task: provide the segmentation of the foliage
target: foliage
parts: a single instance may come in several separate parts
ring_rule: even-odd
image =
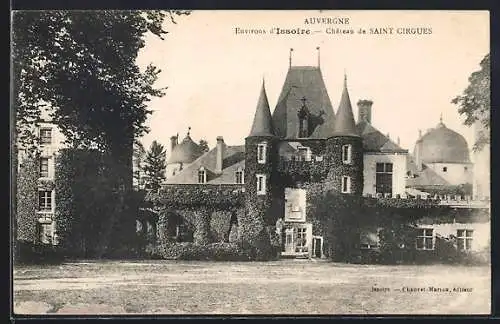
[[[204,139],[200,139],[199,144],[198,144],[202,152],[208,152],[209,150],[208,142]]]
[[[101,250],[99,246],[102,242],[101,234],[104,217],[108,212],[108,207],[112,198],[111,189],[106,181],[106,177],[102,173],[102,157],[98,152],[85,150],[65,149],[60,151],[56,159],[55,185],[57,200],[55,217],[57,234],[60,246],[70,254],[88,257],[98,255]]]
[[[438,196],[445,196],[449,195],[454,196],[456,195],[461,196],[472,196],[472,184],[467,183],[467,184],[456,185],[442,186],[437,186],[433,187],[429,186],[421,186],[423,187],[415,186],[412,188],[423,191],[430,194],[431,197]]]
[[[143,145],[140,141],[136,140],[134,141],[133,154],[133,161],[134,165],[133,166],[134,170],[133,173],[133,177],[137,184],[141,187],[143,179],[142,175],[144,164],[144,160],[146,155],[146,151]]]
[[[166,178],[165,174],[166,168],[166,152],[164,147],[159,143],[155,139],[152,143],[146,155],[143,169],[147,177],[147,189],[158,190],[162,183]]]
[[[17,227],[16,240],[34,243],[38,241],[37,233],[38,217],[37,213],[38,209],[38,185],[37,181],[39,172],[39,160],[35,157],[33,158],[27,158],[22,161],[18,175],[17,184],[18,182],[17,199],[17,212],[16,219]]]
[[[215,243],[203,245],[199,245],[194,243],[187,242],[183,243],[179,243],[163,244],[157,247],[152,253],[153,256],[159,256],[164,259],[177,260],[202,260],[225,261],[246,261],[250,260],[249,254],[237,244],[229,243]]]
[[[462,94],[456,97],[452,101],[452,103],[457,105],[459,113],[466,117],[464,124],[469,126],[479,122],[484,130],[480,132],[479,137],[477,138],[473,148],[475,151],[479,151],[486,145],[490,143],[490,137],[489,133],[490,127],[490,107],[491,109],[490,96],[491,70],[490,65],[490,54],[488,53],[482,60],[480,63],[480,70],[472,73],[469,78],[469,84]]]
[[[153,97],[163,96],[162,89],[154,89],[153,85],[160,71],[152,65],[148,66],[144,72],[140,70],[135,61],[140,49],[145,46],[144,37],[148,31],[162,38],[165,34],[162,25],[167,13],[159,11],[105,11],[92,12],[80,11],[24,11],[13,13],[13,55],[15,85],[14,94],[18,128],[23,130],[41,120],[40,107],[49,108],[50,115],[66,137],[75,146],[88,146],[93,144],[113,148],[134,136],[139,136],[147,130],[144,125],[147,115],[151,113],[146,107],[146,103]],[[33,142],[33,136],[22,131],[19,139],[24,143]],[[178,11],[173,14],[185,14],[188,12]]]
[[[226,185],[195,184],[191,185],[166,185],[157,192],[151,191],[146,194],[145,203],[155,206],[160,206],[170,210],[175,210],[203,206],[209,209],[216,209],[237,208],[243,205],[243,193],[241,185]]]

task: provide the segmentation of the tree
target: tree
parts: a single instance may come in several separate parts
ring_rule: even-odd
[[[473,148],[474,151],[479,151],[486,145],[490,144],[490,137],[489,133],[490,125],[490,72],[490,54],[488,53],[482,60],[480,63],[480,70],[473,72],[469,78],[469,84],[463,92],[463,94],[456,97],[451,102],[459,107],[458,112],[466,117],[464,124],[470,126],[479,123],[481,131],[478,131],[476,141]]]
[[[156,190],[160,188],[162,181],[166,179],[165,175],[166,165],[166,152],[164,146],[160,144],[156,140],[152,142],[152,143],[146,155],[145,160],[144,170],[147,177],[148,187],[149,189]]]
[[[134,139],[149,131],[144,124],[151,111],[147,109],[147,103],[154,97],[162,97],[164,88],[155,88],[154,84],[161,70],[150,64],[143,72],[135,63],[140,49],[145,46],[144,37],[148,32],[163,38],[167,33],[163,28],[163,23],[168,16],[173,23],[176,15],[190,14],[184,11],[26,11],[14,12],[12,20],[12,77],[13,83],[12,92],[16,132],[14,155],[18,148],[37,153],[38,145],[35,129],[41,119],[41,109],[46,108],[52,120],[64,134],[69,145],[76,148],[96,148],[106,154],[107,172],[117,202],[115,210],[106,217],[107,224],[101,236],[104,251],[110,246],[121,247],[128,237],[122,226],[129,228],[132,220],[123,218],[128,214],[126,203],[126,193],[132,188],[132,152]]]
[[[203,152],[208,152],[209,150],[208,142],[206,140],[202,139],[200,139],[199,144],[199,145]]]
[[[133,169],[134,167],[133,175],[134,179],[140,189],[143,180],[142,173],[143,175],[144,162],[146,154],[146,151],[143,145],[140,141],[136,140],[134,141],[133,156]]]

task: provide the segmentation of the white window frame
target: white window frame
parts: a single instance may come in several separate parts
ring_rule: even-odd
[[[266,163],[267,145],[267,143],[266,142],[262,142],[257,145],[257,161],[259,164],[263,164]]]
[[[257,182],[256,183],[256,189],[257,195],[265,195],[266,193],[266,175],[262,174],[257,174],[256,177]]]
[[[473,238],[474,230],[472,229],[460,228],[462,229],[457,229],[457,249],[461,251],[470,251],[472,250]],[[461,241],[463,242],[463,246],[461,249],[459,242]],[[471,242],[469,247],[467,247],[467,241]],[[467,233],[471,233],[471,235],[467,237]],[[460,233],[462,230],[463,234],[461,236]]]
[[[198,183],[201,184],[206,184],[207,180],[207,175],[206,171],[204,167],[200,167],[198,170]],[[200,177],[201,174],[203,178],[202,179]],[[201,182],[200,179],[202,180]]]
[[[40,169],[39,176],[42,178],[49,178],[50,176],[50,159],[47,157],[41,157],[40,160]],[[47,165],[46,173],[44,174],[43,170],[42,172],[42,168],[43,162],[41,161],[47,161],[46,167]]]
[[[244,170],[242,168],[238,168],[235,173],[235,183],[240,184],[244,184]],[[241,180],[242,181],[238,182],[238,176],[239,172],[241,175]]]
[[[40,143],[43,145],[51,145],[53,140],[53,131],[51,127],[41,127],[39,131],[40,137]],[[42,134],[44,131],[48,131],[50,134],[50,136],[42,136]],[[44,141],[44,139],[47,139],[48,137],[49,141]]]
[[[425,250],[429,251],[435,249],[435,233],[434,228],[430,227],[421,227],[417,229],[419,233],[417,234],[415,244],[417,250]],[[430,239],[432,242],[432,247],[428,249],[426,242]],[[422,243],[422,247],[418,246],[418,239],[422,239],[423,245]],[[425,232],[430,230],[433,234],[429,235]],[[421,231],[423,231],[422,235],[419,235]]]
[[[38,210],[41,212],[52,212],[54,206],[54,202],[53,191],[45,190],[41,190],[39,191],[38,192]],[[40,196],[41,193],[44,193],[43,197]],[[40,200],[43,200],[43,207],[42,205],[42,201]]]
[[[342,176],[341,181],[341,192],[344,193],[351,193],[351,177],[347,176]],[[344,190],[344,184],[346,184],[347,188],[347,190]]]
[[[345,164],[351,164],[352,162],[352,146],[351,144],[347,144],[342,146],[342,162]],[[347,149],[347,152],[345,152],[345,149]]]

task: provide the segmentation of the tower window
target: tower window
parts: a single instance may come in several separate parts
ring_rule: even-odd
[[[266,194],[266,176],[261,174],[257,174],[259,175],[256,175],[257,179],[257,195],[262,195]]]
[[[447,167],[443,167],[442,170],[443,172],[447,172]]]
[[[52,142],[52,129],[50,128],[44,128],[40,129],[40,139],[42,144],[51,144]]]
[[[48,177],[49,175],[49,159],[47,158],[41,158],[40,161],[40,177]]]
[[[42,211],[51,211],[52,209],[52,192],[50,191],[39,191],[39,210]]]
[[[241,168],[237,168],[239,169],[235,172],[236,182],[238,184],[244,184],[244,172]]]
[[[205,168],[201,167],[198,172],[198,183],[203,184],[205,184],[207,180]]]
[[[257,157],[258,163],[262,164],[266,162],[266,154],[267,144],[265,143],[259,143],[257,149]]]
[[[344,164],[351,164],[352,162],[352,145],[348,144],[350,145],[343,145],[342,148],[342,160]]]
[[[341,188],[341,192],[344,193],[350,193],[351,191],[351,178],[348,176],[343,176],[342,179]]]
[[[376,163],[376,176],[375,180],[376,184],[376,193],[381,193],[385,196],[386,195],[392,195],[393,187],[392,189],[393,179],[393,163]]]

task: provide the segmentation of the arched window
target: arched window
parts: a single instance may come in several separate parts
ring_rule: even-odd
[[[237,185],[238,184],[244,184],[244,171],[240,166],[235,173],[235,177]]]
[[[203,167],[201,167],[198,171],[198,183],[202,184],[206,183],[207,180],[205,168]]]

